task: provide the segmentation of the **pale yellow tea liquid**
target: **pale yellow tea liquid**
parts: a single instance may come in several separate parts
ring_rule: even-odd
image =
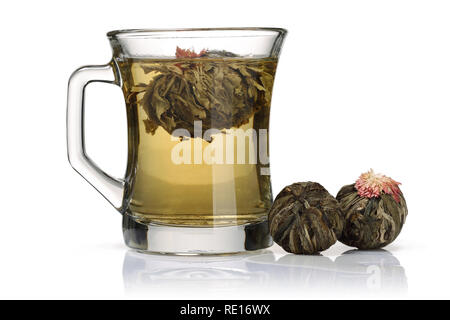
[[[260,162],[261,143],[267,144],[267,136],[259,136],[259,132],[268,131],[269,104],[257,106],[246,122],[238,127],[222,128],[212,134],[212,141],[201,137],[176,137],[160,126],[149,132],[145,122],[148,118],[144,103],[145,88],[158,76],[158,72],[144,72],[145,66],[174,66],[180,62],[186,63],[187,59],[170,60],[134,59],[123,62],[120,66],[124,84],[124,92],[126,96],[129,134],[129,155],[126,179],[127,185],[127,193],[124,206],[128,208],[127,212],[139,221],[173,225],[194,226],[228,226],[265,220],[272,200],[268,162]],[[274,76],[276,61],[269,59],[240,59],[236,58],[216,59],[196,58],[188,61],[193,65],[205,63],[231,63],[239,65],[251,65],[264,70]],[[255,129],[256,135],[252,135],[248,129]],[[258,156],[255,162],[255,152]]]

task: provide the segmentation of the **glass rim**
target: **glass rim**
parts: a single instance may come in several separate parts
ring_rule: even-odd
[[[176,34],[181,36],[184,33],[199,33],[199,35],[190,36],[194,38],[210,37],[206,35],[201,36],[200,33],[211,31],[225,31],[237,32],[242,31],[243,35],[233,35],[236,37],[244,37],[249,35],[245,35],[245,32],[253,33],[254,32],[260,32],[261,34],[251,35],[249,36],[269,36],[274,34],[283,35],[287,34],[287,29],[272,27],[232,27],[224,28],[220,27],[218,28],[165,28],[157,29],[159,28],[143,29],[122,29],[110,31],[106,34],[108,38],[134,38],[139,37],[162,38],[177,38]],[[228,35],[224,35],[224,37],[231,37]],[[264,34],[265,31],[268,34]]]

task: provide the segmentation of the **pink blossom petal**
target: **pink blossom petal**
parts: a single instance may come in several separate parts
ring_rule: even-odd
[[[400,183],[384,175],[379,174],[375,174],[371,168],[369,172],[363,173],[355,183],[355,187],[361,197],[372,198],[380,196],[382,192],[392,195],[395,201],[398,202],[400,201],[400,196],[401,192],[399,188]]]

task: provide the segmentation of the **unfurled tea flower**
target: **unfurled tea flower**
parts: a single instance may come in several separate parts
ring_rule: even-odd
[[[344,228],[341,237],[337,239],[347,245],[356,247],[360,249],[374,249],[383,247],[394,241],[401,231],[407,215],[407,206],[403,195],[399,187],[400,183],[384,175],[376,174],[371,170],[361,175],[355,184],[348,185],[341,188],[336,197],[339,202],[342,211],[344,215]]]
[[[155,134],[156,130],[161,127],[170,135],[177,129],[187,130],[190,137],[195,136],[194,123],[201,121],[202,132],[212,129],[220,130],[240,127],[248,123],[258,112],[260,116],[269,113],[271,97],[276,65],[276,60],[272,58],[241,58],[232,52],[204,49],[198,53],[190,49],[184,49],[177,47],[175,55],[177,59],[162,62],[156,60],[152,63],[142,65],[142,71],[153,79],[148,83],[139,84],[141,88],[139,101],[147,117],[143,119],[147,133]]]
[[[269,213],[269,226],[270,232],[275,242],[288,252],[299,254],[313,254],[327,249],[336,242],[341,235],[343,226],[342,215],[337,201],[323,186],[318,183],[312,182],[302,182],[293,184],[284,188],[277,196]]]

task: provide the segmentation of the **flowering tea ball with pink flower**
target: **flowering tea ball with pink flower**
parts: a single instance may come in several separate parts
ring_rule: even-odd
[[[339,239],[342,243],[362,249],[375,249],[383,247],[389,244],[395,240],[401,231],[408,212],[405,199],[399,187],[400,183],[384,175],[376,174],[371,170],[361,175],[356,183],[342,187],[336,197],[339,202],[342,211],[344,215],[344,226],[342,234]]]

